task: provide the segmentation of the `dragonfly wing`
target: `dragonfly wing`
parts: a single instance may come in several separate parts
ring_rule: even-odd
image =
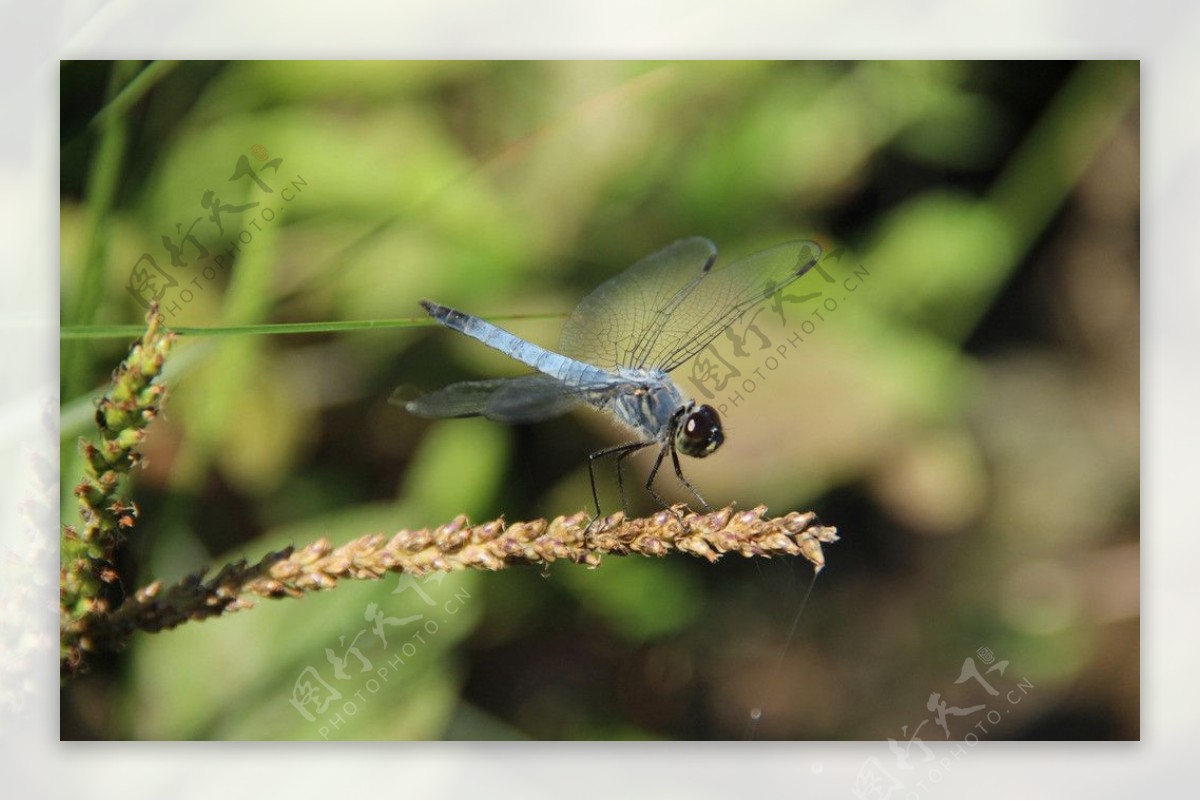
[[[418,416],[430,418],[450,418],[482,415],[490,399],[504,382],[512,379],[493,379],[489,380],[461,382],[449,385],[439,390],[411,399],[403,397],[403,388],[392,395],[391,402],[401,405],[410,413]]]
[[[821,259],[821,247],[813,241],[803,240],[786,243],[748,256],[707,272],[702,283],[673,306],[668,314],[662,315],[652,333],[651,346],[641,354],[644,360],[640,366],[672,371],[701,351],[724,330],[750,309],[807,273]]]
[[[578,392],[552,377],[540,374],[534,374],[520,377],[459,382],[411,400],[397,400],[409,413],[426,418],[449,418],[483,416],[496,421],[510,423],[534,422],[563,414],[580,400]]]
[[[489,399],[485,413],[489,419],[509,423],[519,423],[536,422],[561,415],[581,401],[578,391],[550,376],[542,374],[534,374],[506,380]]]
[[[561,333],[559,351],[569,357],[601,367],[639,367],[644,365],[656,332],[663,328],[664,319],[700,284],[715,261],[717,250],[708,239],[697,237],[680,240],[636,263],[623,272],[600,285],[582,300],[570,315]]]

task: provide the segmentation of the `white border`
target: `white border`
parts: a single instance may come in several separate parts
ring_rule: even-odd
[[[865,57],[1140,57],[1143,65],[1143,342],[1144,415],[1143,742],[1122,744],[983,744],[953,766],[933,794],[948,796],[1195,796],[1200,790],[1192,754],[1200,741],[1196,569],[1200,552],[1194,489],[1199,417],[1190,409],[1197,396],[1197,276],[1192,239],[1200,216],[1195,187],[1200,186],[1200,110],[1194,87],[1200,71],[1200,5],[1178,2],[870,2],[851,3],[750,0],[728,4],[615,0],[580,2],[447,3],[428,0],[391,5],[344,0],[329,8],[275,1],[172,4],[130,0],[8,4],[0,9],[0,75],[0,214],[5,254],[0,329],[7,337],[0,367],[6,385],[29,387],[22,396],[0,395],[0,487],[19,488],[17,497],[0,493],[0,532],[4,552],[20,552],[24,527],[14,507],[31,484],[25,454],[57,455],[56,435],[40,425],[41,409],[57,393],[57,226],[58,58],[530,57],[797,58]],[[240,797],[405,796],[532,798],[617,796],[764,797],[849,796],[865,758],[888,756],[881,744],[139,744],[60,744],[57,739],[56,667],[34,664],[29,674],[45,677],[28,695],[39,714],[31,724],[0,720],[0,789],[5,795],[115,797],[236,795]],[[43,619],[52,642],[53,613]],[[53,580],[37,591],[51,598]]]

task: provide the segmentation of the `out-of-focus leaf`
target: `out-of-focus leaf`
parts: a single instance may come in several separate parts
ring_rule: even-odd
[[[980,169],[991,164],[997,158],[1001,146],[1010,133],[1004,117],[992,102],[985,97],[976,94],[962,93],[944,95],[897,137],[896,148],[912,157],[936,165],[964,169]]]
[[[869,301],[941,335],[957,339],[970,331],[1004,280],[1015,267],[1017,252],[1006,222],[987,204],[942,192],[932,192],[905,203],[882,222],[873,247],[863,256],[875,275]]]
[[[503,511],[489,508],[493,498],[500,487],[511,435],[507,427],[482,419],[455,419],[435,423],[419,449],[405,481],[404,495],[426,521],[439,523],[447,521],[463,512],[476,519],[483,515]],[[406,413],[397,407],[396,413]]]
[[[563,570],[560,575],[563,582],[579,595],[585,607],[602,618],[610,628],[635,641],[650,639],[678,630],[702,612],[702,592],[694,578],[683,566],[666,561],[639,559],[617,559],[609,558],[599,570]]]

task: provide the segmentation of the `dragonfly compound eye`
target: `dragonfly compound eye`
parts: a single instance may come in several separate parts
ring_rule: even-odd
[[[677,448],[685,454],[693,457],[702,458],[714,452],[725,440],[719,416],[716,410],[708,405],[702,405],[687,414],[680,425],[676,437]]]

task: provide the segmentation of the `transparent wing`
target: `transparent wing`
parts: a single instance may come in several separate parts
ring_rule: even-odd
[[[410,413],[418,416],[430,418],[445,418],[466,417],[482,415],[488,401],[503,382],[512,379],[493,379],[489,380],[456,383],[413,399],[406,397],[407,387],[398,388],[390,398],[390,402],[402,406]]]
[[[704,349],[711,341],[747,311],[808,272],[820,259],[821,249],[817,243],[805,240],[786,243],[751,255],[705,273],[704,279],[663,313],[656,316],[646,337],[649,344],[639,352],[640,366],[672,371]]]
[[[673,370],[704,349],[713,339],[749,309],[805,274],[820,259],[821,246],[807,240],[785,243],[715,269],[716,247],[705,238],[692,238],[679,241],[642,260],[594,290],[576,307],[565,325],[559,342],[562,354],[603,367],[619,366]]]
[[[715,260],[717,251],[709,240],[697,237],[678,241],[636,263],[623,272],[600,285],[581,301],[567,320],[560,337],[559,352],[572,358],[605,368],[643,366],[652,351],[653,335],[663,315],[667,315],[702,281]]]
[[[484,414],[488,419],[510,423],[535,422],[564,414],[581,400],[577,388],[570,387],[554,378],[543,374],[534,374],[507,380],[492,395]]]
[[[411,414],[431,418],[468,417],[482,415],[497,422],[514,423],[535,422],[563,414],[581,400],[579,389],[570,387],[549,376],[537,374],[526,376],[455,383],[412,400],[399,401]]]

